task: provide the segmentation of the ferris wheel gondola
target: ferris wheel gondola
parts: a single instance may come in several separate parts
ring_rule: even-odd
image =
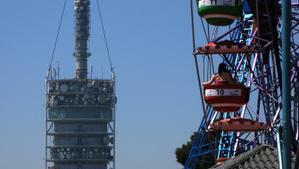
[[[249,100],[250,95],[249,94],[249,88],[246,88],[244,85],[238,84],[217,83],[219,84],[204,84],[204,98],[205,102],[213,107],[215,111],[222,112],[235,112],[239,110],[242,106],[246,104]]]
[[[232,24],[236,19],[242,15],[242,0],[199,0],[198,3],[198,12],[200,16],[207,20],[208,23],[212,25],[220,26],[224,26]]]

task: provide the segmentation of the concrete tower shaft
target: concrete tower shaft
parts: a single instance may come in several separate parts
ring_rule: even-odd
[[[91,55],[88,51],[89,29],[90,31],[90,1],[88,0],[74,0],[75,18],[75,51],[74,55],[76,58],[76,78],[79,79],[86,79],[87,77],[87,58]]]

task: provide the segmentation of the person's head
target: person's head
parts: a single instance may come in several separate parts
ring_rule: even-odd
[[[218,74],[221,74],[225,72],[228,72],[227,67],[228,66],[224,63],[220,63],[218,67]]]

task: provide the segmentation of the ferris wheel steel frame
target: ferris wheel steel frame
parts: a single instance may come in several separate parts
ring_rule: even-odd
[[[212,107],[204,103],[202,108],[204,116],[195,137],[187,159],[185,165],[185,169],[195,169],[199,159],[208,154],[214,154],[215,159],[228,158],[235,156],[241,153],[252,149],[261,144],[268,144],[274,146],[278,146],[277,137],[282,116],[281,63],[282,59],[280,37],[281,39],[281,20],[279,16],[274,18],[259,16],[263,13],[270,14],[269,9],[259,8],[256,6],[257,11],[248,12],[244,13],[242,18],[235,22],[235,26],[224,32],[219,36],[216,35],[220,28],[216,27],[213,29],[211,34],[206,32],[212,30],[205,27],[204,21],[202,24],[208,42],[217,42],[228,37],[234,42],[239,43],[246,43],[246,45],[255,45],[258,49],[253,53],[231,54],[222,54],[206,55],[198,53],[196,49],[194,15],[193,11],[194,5],[194,0],[190,0],[192,17],[192,28],[194,40],[194,50],[193,54],[198,68],[202,62],[201,70],[197,70],[200,89],[201,91],[201,83],[209,79],[214,72],[214,68],[217,61],[214,57],[223,59],[230,67],[235,78],[239,82],[250,88],[251,98],[248,104],[243,106],[240,111],[231,113],[215,112]],[[299,33],[299,3],[293,3],[291,17],[292,22],[291,33],[291,60],[290,81],[292,125],[292,151],[296,154],[297,144],[299,137],[299,43],[295,38]],[[210,125],[215,121],[236,116],[244,118],[252,119],[258,122],[265,122],[269,127],[269,129],[261,132],[242,132],[210,131]],[[273,32],[271,22],[277,22],[276,28]],[[209,140],[211,134],[216,140]],[[201,55],[202,61],[196,59]],[[199,94],[203,102],[203,94]],[[263,3],[267,6],[267,2],[255,2]]]

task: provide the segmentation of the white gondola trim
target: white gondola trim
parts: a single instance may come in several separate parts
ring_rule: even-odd
[[[204,17],[202,18],[207,19],[219,19],[217,18],[222,19],[229,19],[234,20],[238,18],[238,17],[232,15],[222,14],[206,14],[202,16]]]
[[[198,1],[198,5],[199,7],[214,6],[229,6],[233,7],[237,5],[236,4],[235,0],[220,0],[216,1],[206,0],[200,0]]]
[[[240,107],[244,105],[244,104],[229,103],[214,103],[216,104],[212,104],[211,103],[212,107],[217,107],[215,108],[221,107],[225,108],[230,107]]]
[[[208,97],[223,96],[238,97],[242,96],[241,95],[241,89],[206,89],[205,92],[205,96]]]

